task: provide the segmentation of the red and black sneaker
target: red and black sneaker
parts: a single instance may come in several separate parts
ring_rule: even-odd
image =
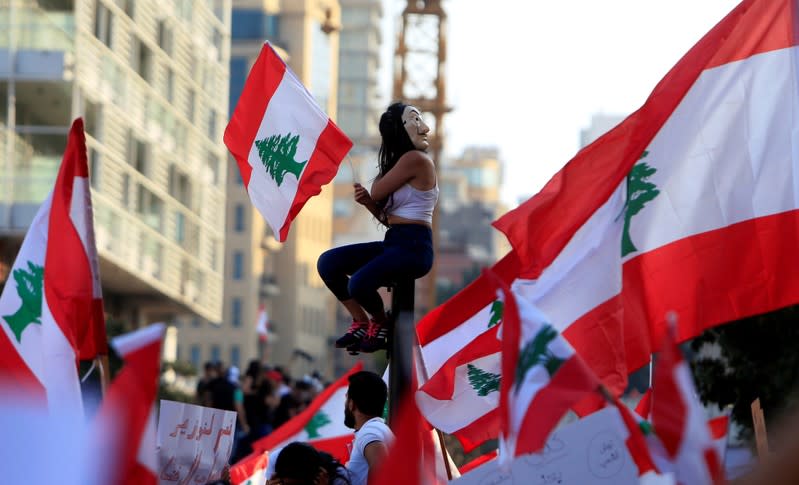
[[[366,332],[366,336],[361,340],[360,347],[360,351],[366,353],[371,353],[379,350],[388,348],[388,337],[389,329],[388,325],[382,325],[377,323],[373,320],[370,320]]]
[[[370,324],[367,322],[362,322],[353,320],[352,324],[344,335],[336,340],[335,345],[336,348],[349,348],[355,346],[357,347],[363,338],[367,335],[367,331]]]

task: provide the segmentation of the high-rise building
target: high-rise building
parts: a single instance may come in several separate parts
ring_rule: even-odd
[[[223,318],[221,326],[183,324],[180,334],[180,353],[188,352],[196,366],[207,360],[217,360],[243,367],[251,358],[285,366],[295,376],[315,369],[330,375],[328,339],[333,332],[333,300],[316,272],[316,258],[332,245],[332,187],[325,187],[321,194],[310,199],[293,223],[285,243],[278,243],[258,211],[252,206],[232,157],[228,162],[227,215]],[[338,33],[340,12],[338,0],[234,0],[232,15],[229,105],[232,113],[247,76],[265,41],[269,41],[314,97],[321,108],[334,118],[336,113],[336,90],[338,70]],[[266,307],[274,337],[266,349],[260,349],[255,327],[259,305]]]
[[[439,291],[437,295],[439,302],[444,301],[479,274],[480,268],[493,264],[509,251],[509,246],[504,236],[490,224],[506,210],[499,197],[503,173],[503,168],[497,148],[471,146],[464,149],[463,153],[442,167],[440,178],[439,223],[439,243],[436,256],[438,267],[436,282]]]
[[[222,315],[222,286],[226,151],[221,139],[227,108],[228,70],[230,0],[203,1],[117,0],[12,0],[0,3],[0,209],[0,236],[6,247],[5,261],[8,265],[35,212],[52,187],[62,155],[70,122],[79,115],[84,117],[89,158],[96,233],[106,310],[113,317],[135,327],[156,320],[172,321],[176,315],[191,313],[204,320],[219,321]]]

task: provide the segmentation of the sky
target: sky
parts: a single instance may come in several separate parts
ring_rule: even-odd
[[[506,170],[500,197],[511,209],[536,192],[579,150],[580,130],[588,127],[594,114],[627,116],[640,107],[663,76],[697,41],[740,2],[733,0],[443,0],[448,17],[447,100],[455,109],[445,117],[446,153],[453,157],[470,145],[497,146]],[[390,31],[406,0],[384,0]],[[386,40],[393,44],[394,32],[387,32]]]

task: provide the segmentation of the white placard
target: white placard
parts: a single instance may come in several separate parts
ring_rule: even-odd
[[[216,409],[172,401],[161,400],[157,437],[159,465],[159,484],[164,485],[201,485],[220,478],[222,469],[228,462],[232,450],[236,419],[236,412]]]
[[[541,453],[517,457],[508,473],[501,472],[495,459],[449,483],[460,485],[582,485],[590,484],[638,485],[637,469],[624,443],[628,433],[615,408],[606,408],[587,417],[558,429],[552,433]]]

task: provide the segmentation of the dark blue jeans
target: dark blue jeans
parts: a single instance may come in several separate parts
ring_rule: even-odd
[[[333,248],[323,253],[318,259],[317,266],[320,277],[340,302],[353,298],[371,315],[380,314],[383,310],[383,303],[377,291],[381,286],[387,286],[398,280],[410,278],[415,279],[422,277],[430,271],[433,261],[432,232],[427,226],[415,224],[401,224],[389,228],[383,241],[356,244]]]

